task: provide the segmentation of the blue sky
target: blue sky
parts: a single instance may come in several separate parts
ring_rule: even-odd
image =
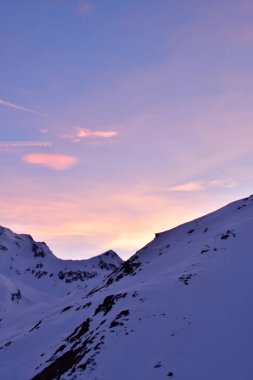
[[[253,6],[251,1],[149,0],[114,1],[110,0],[51,0],[25,1],[11,0],[0,4],[1,55],[0,60],[0,169],[2,177],[0,192],[1,224],[22,232],[32,233],[37,240],[46,240],[58,256],[73,258],[89,257],[110,248],[127,257],[153,237],[154,233],[210,211],[230,201],[250,194],[253,182],[252,163],[253,113],[252,108],[253,62]]]

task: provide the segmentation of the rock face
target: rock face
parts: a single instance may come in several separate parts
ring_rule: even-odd
[[[213,213],[165,232],[157,233],[155,239],[133,255],[128,261],[124,262],[112,251],[85,261],[67,261],[56,258],[44,243],[37,243],[28,235],[17,235],[4,228],[0,230],[0,379],[39,380],[58,379],[121,380],[138,379],[157,380],[171,378],[182,380],[253,380],[253,374],[251,337],[253,333],[253,290],[252,279],[253,257],[253,196],[231,204]]]

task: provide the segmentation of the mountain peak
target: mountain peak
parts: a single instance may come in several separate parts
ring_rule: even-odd
[[[112,250],[109,250],[105,252],[100,255],[101,258],[105,258],[106,257],[110,259],[116,260],[120,263],[124,262],[123,261],[120,257],[116,252]]]
[[[252,248],[253,196],[229,204],[214,212],[159,234],[149,243],[124,263],[115,252],[110,250],[88,260],[75,261],[34,257],[30,272],[25,269],[31,261],[22,257],[23,267],[17,267],[15,252],[10,250],[12,261],[5,250],[0,255],[0,305],[1,309],[0,332],[0,361],[6,364],[0,368],[0,378],[27,379],[39,380],[56,378],[60,380],[71,378],[82,380],[89,378],[109,380],[127,380],[132,378],[156,380],[171,377],[179,379],[251,379],[253,375],[251,362],[247,359],[252,356],[250,338],[253,333],[252,280],[252,269],[253,263]],[[129,367],[129,357],[137,358]],[[27,356],[33,358],[28,364]],[[40,277],[42,271],[49,272]]]
[[[18,292],[24,295],[24,288],[28,289],[26,298],[28,303],[36,303],[38,298],[37,291],[42,292],[39,296],[46,299],[57,297],[61,294],[65,294],[69,289],[70,291],[81,287],[85,289],[94,286],[94,283],[106,276],[122,264],[122,259],[113,251],[109,251],[96,257],[84,260],[64,260],[56,257],[44,242],[37,242],[28,234],[17,234],[5,227],[0,227],[0,286],[4,295],[9,293],[9,307],[14,306],[12,301],[18,298],[14,295]],[[22,304],[23,297],[18,303]],[[0,292],[0,305],[1,303],[1,290]],[[29,288],[33,289],[32,293]],[[15,292],[15,288],[19,289]],[[8,289],[12,289],[11,293]]]

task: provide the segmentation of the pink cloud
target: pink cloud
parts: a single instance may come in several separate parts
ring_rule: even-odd
[[[93,131],[88,129],[82,128],[76,128],[77,134],[78,137],[82,138],[89,137],[93,137],[93,136],[97,137],[108,138],[115,137],[118,133],[115,131]]]
[[[200,182],[196,181],[197,182],[191,182],[180,185],[174,186],[167,189],[170,191],[183,191],[181,192],[195,191],[204,190],[205,188],[204,184]]]
[[[54,154],[28,154],[21,157],[24,162],[29,164],[45,166],[51,169],[58,170],[63,170],[68,169],[72,167],[77,164],[78,160],[76,157],[64,155]]]
[[[117,136],[119,132],[115,131],[93,131],[89,129],[77,127],[73,133],[69,134],[64,134],[62,137],[69,140],[74,143],[77,143],[81,141],[81,139],[86,138],[96,137],[101,138],[112,138]]]
[[[171,187],[170,186],[167,190],[174,192],[189,192],[206,190],[214,188],[220,188],[231,189],[237,186],[237,182],[235,180],[231,179],[224,179],[222,180],[216,179],[212,180],[206,181],[195,181],[175,186]]]

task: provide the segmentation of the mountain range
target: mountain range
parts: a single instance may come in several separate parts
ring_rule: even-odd
[[[87,260],[63,260],[56,257],[45,243],[36,243],[30,235],[17,234],[6,228],[0,226],[0,380],[7,380],[159,380],[171,378],[177,380],[253,380],[252,346],[253,322],[253,195],[230,204],[212,213],[164,232],[156,233],[153,240],[134,254],[129,260],[124,261],[112,250]]]

